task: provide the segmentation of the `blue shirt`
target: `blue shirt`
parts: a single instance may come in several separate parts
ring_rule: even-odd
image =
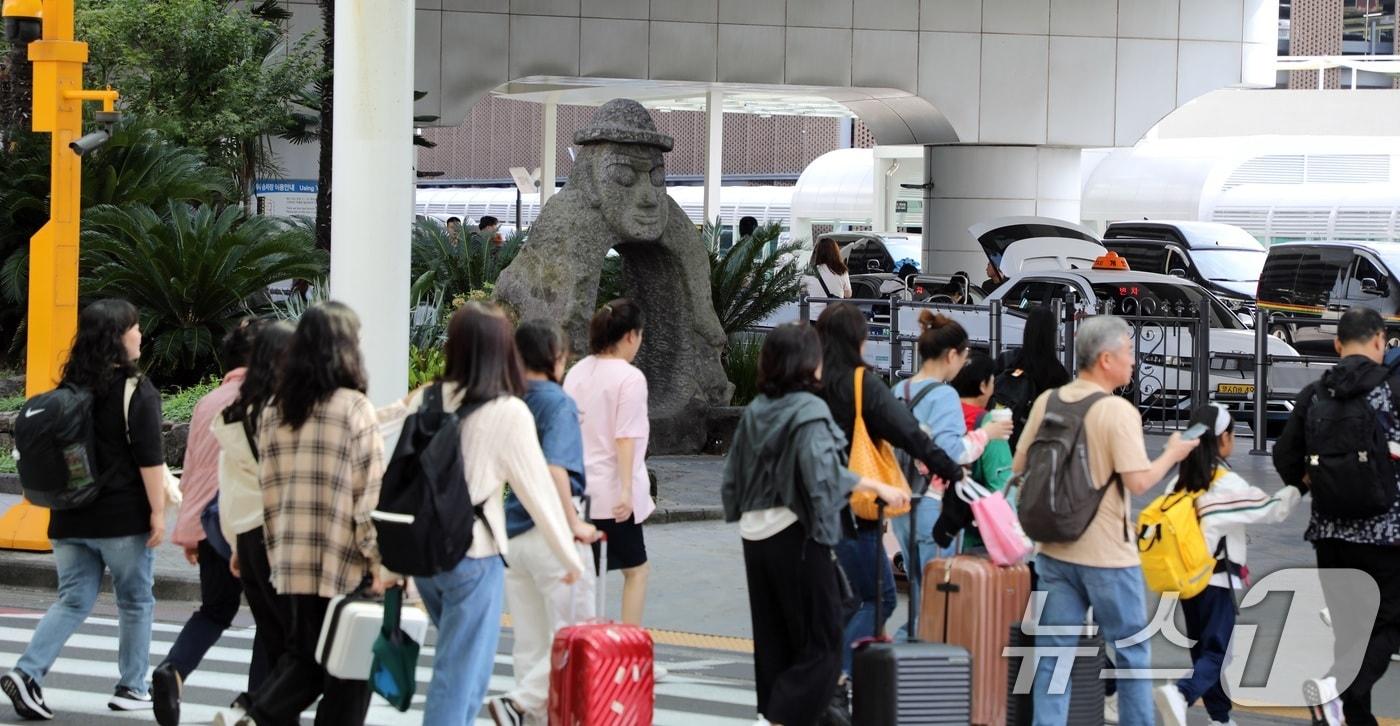
[[[577,405],[564,391],[560,385],[550,381],[530,381],[524,400],[535,419],[537,435],[547,464],[561,467],[569,473],[572,493],[576,498],[584,495],[585,487],[583,446]],[[507,537],[514,537],[534,528],[534,522],[514,493],[507,493],[505,503]]]
[[[913,415],[936,445],[956,462],[961,462],[965,452],[963,437],[967,432],[965,419],[956,390],[950,385],[930,379],[898,381],[891,387],[896,398],[904,402],[916,398],[923,389],[930,386],[938,386],[920,400],[913,410]],[[910,384],[906,397],[906,383]]]

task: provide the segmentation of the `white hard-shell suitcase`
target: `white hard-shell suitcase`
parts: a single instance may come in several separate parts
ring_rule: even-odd
[[[383,599],[358,591],[331,599],[323,623],[316,650],[316,659],[331,676],[344,680],[368,680],[373,658],[372,649],[382,627],[384,606]],[[405,605],[401,611],[400,628],[417,642],[424,643],[430,619],[421,608]]]

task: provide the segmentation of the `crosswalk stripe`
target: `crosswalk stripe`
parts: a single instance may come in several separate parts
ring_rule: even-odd
[[[116,677],[115,657],[119,642],[115,634],[118,623],[114,619],[93,617],[84,622],[69,640],[50,673],[45,693],[50,705],[58,711],[124,719],[150,721],[149,713],[113,713],[105,706]],[[736,726],[752,724],[753,692],[749,685],[740,682],[676,673],[655,687],[657,701],[654,722],[657,726]],[[232,643],[211,647],[203,664],[186,683],[186,706],[183,711],[187,723],[209,723],[218,709],[246,687],[246,670],[253,633],[252,629],[230,629],[224,636],[234,635]],[[367,723],[393,725],[421,721],[422,702],[432,675],[431,657],[415,669],[420,691],[407,715],[396,711],[376,698]],[[31,640],[34,616],[0,614],[0,633],[0,652],[16,657]],[[514,687],[509,653],[496,653],[488,686],[490,695],[499,695]],[[151,644],[152,664],[169,652],[180,626],[155,622]],[[734,662],[722,660],[682,660],[674,663],[680,670],[702,668]],[[478,719],[477,724],[490,724],[489,719]]]

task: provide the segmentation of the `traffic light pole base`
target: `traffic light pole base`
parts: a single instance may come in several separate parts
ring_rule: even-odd
[[[47,528],[49,520],[49,511],[25,501],[21,501],[13,506],[0,517],[0,549],[46,552],[53,550],[47,536]]]

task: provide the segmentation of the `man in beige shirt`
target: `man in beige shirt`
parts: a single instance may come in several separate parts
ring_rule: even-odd
[[[1019,475],[1025,471],[1028,450],[1036,438],[1050,395],[1072,404],[1098,392],[1111,394],[1092,404],[1084,419],[1082,439],[1088,450],[1091,473],[1098,487],[1111,486],[1100,502],[1097,513],[1079,539],[1072,542],[1040,544],[1036,564],[1038,591],[1046,594],[1038,626],[1083,626],[1090,607],[1106,644],[1126,639],[1147,628],[1148,622],[1139,555],[1131,534],[1129,494],[1143,494],[1158,482],[1197,445],[1174,434],[1157,460],[1148,459],[1140,414],[1131,402],[1112,393],[1133,380],[1135,356],[1129,325],[1120,318],[1099,314],[1082,323],[1074,342],[1079,368],[1075,381],[1041,395],[1034,404],[1013,461],[1013,471]],[[1035,726],[1065,725],[1069,700],[1068,683],[1063,693],[1051,694],[1056,655],[1077,645],[1078,635],[1046,635],[1037,635],[1037,647],[1052,649],[1040,661],[1033,693]],[[1126,679],[1118,683],[1118,707],[1122,724],[1151,724],[1155,722],[1150,680]],[[1116,649],[1119,669],[1149,670],[1150,643],[1146,641]],[[1122,486],[1109,483],[1116,473]]]

